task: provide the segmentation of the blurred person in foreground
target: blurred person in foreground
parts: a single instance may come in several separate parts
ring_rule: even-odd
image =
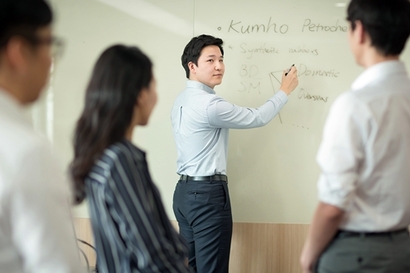
[[[0,7],[0,272],[15,273],[25,272],[48,273],[75,273],[82,272],[71,216],[70,203],[73,199],[67,179],[56,159],[46,138],[35,131],[24,108],[36,100],[47,82],[52,61],[52,49],[62,44],[53,35],[51,27],[53,16],[49,6],[44,0],[0,0]]]

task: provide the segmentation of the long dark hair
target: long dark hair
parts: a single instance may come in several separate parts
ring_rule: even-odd
[[[84,180],[94,163],[102,154],[104,150],[112,144],[123,139],[132,121],[134,107],[140,92],[144,88],[148,88],[153,77],[152,70],[152,62],[141,50],[136,47],[129,47],[121,45],[114,45],[105,50],[98,59],[95,65],[86,91],[84,108],[80,117],[76,125],[74,137],[74,158],[70,166],[70,171],[74,182],[75,194],[75,203],[80,203],[85,199]]]

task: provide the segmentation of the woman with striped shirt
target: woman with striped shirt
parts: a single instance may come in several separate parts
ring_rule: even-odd
[[[76,202],[80,203],[87,197],[97,253],[97,264],[99,272],[107,273],[148,272],[190,272],[186,262],[187,249],[167,217],[159,193],[150,176],[144,152],[131,142],[134,126],[146,125],[157,100],[156,88],[150,59],[136,47],[128,47],[121,45],[115,45],[105,50],[96,63],[86,91],[84,108],[76,126],[74,142],[74,159],[70,167],[76,190]]]

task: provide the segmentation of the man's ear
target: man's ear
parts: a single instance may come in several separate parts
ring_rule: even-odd
[[[26,57],[25,57],[27,49],[26,46],[27,46],[23,39],[18,37],[12,37],[8,42],[4,50],[4,55],[12,69],[18,69],[16,70],[24,69],[26,62]]]
[[[356,26],[354,31],[355,39],[361,44],[365,43],[369,37],[368,37],[367,33],[366,33],[362,23],[358,20],[356,21],[355,22],[355,26]]]
[[[196,74],[196,67],[197,67],[193,62],[189,62],[188,65],[189,71],[190,69],[190,74]]]

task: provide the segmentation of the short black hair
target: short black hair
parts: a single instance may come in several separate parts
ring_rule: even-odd
[[[352,0],[349,5],[347,11],[347,19],[350,23],[353,31],[356,26],[355,22],[360,21],[371,39],[372,44],[379,52],[385,56],[398,55],[403,51],[407,40],[410,34],[410,4],[409,0]]]
[[[184,49],[181,59],[182,65],[186,72],[186,76],[189,80],[190,72],[188,65],[189,62],[192,62],[198,65],[198,59],[203,48],[207,46],[213,45],[218,46],[223,56],[224,54],[223,47],[223,40],[206,34],[203,34],[198,36],[191,39]]]
[[[17,35],[25,37],[30,41],[35,38],[35,33],[39,28],[51,25],[53,18],[52,11],[48,3],[43,0],[0,0],[0,49],[4,47],[12,37]]]

